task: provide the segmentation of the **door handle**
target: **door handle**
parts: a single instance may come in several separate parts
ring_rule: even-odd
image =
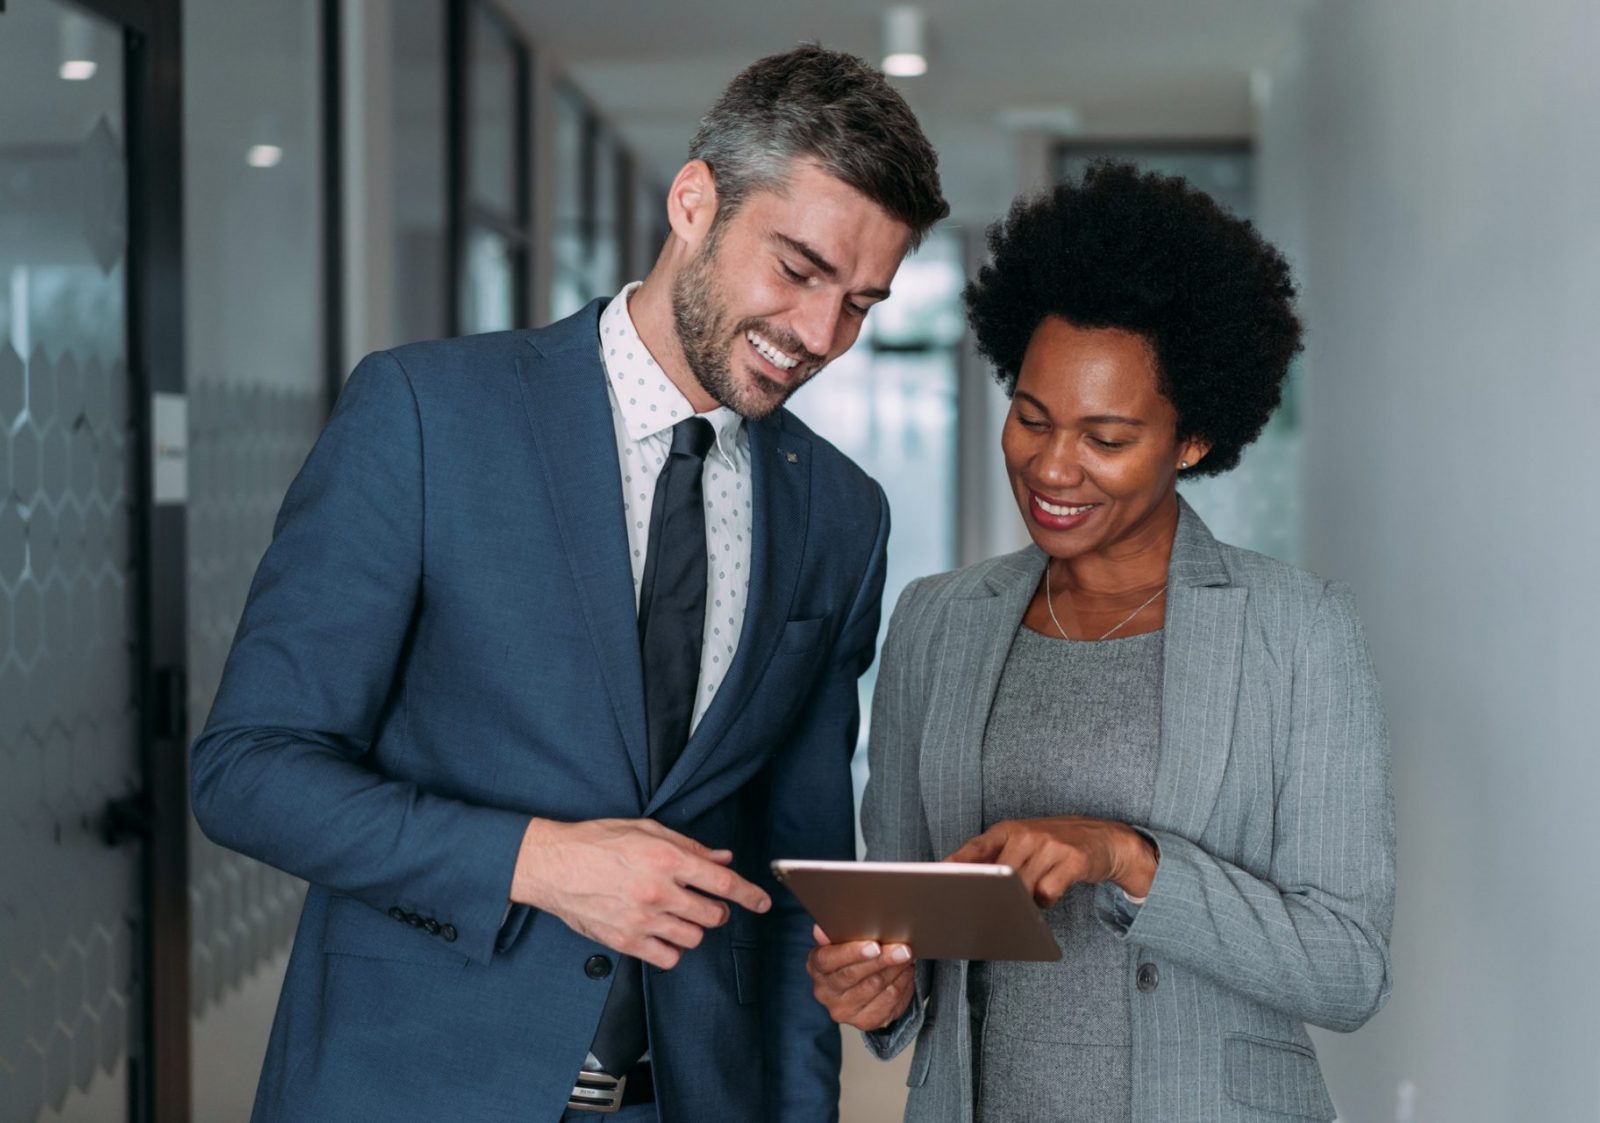
[[[101,837],[106,846],[114,848],[130,841],[146,842],[151,839],[153,832],[149,803],[144,793],[138,792],[108,801],[100,813],[98,824]]]

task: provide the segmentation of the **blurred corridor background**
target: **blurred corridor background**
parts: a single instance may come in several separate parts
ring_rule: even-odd
[[[245,1120],[303,890],[290,878],[213,846],[191,826],[185,748],[204,720],[249,582],[282,498],[352,365],[366,352],[417,339],[545,324],[645,273],[666,235],[662,198],[700,114],[727,79],[753,59],[810,39],[878,61],[886,55],[884,9],[837,0],[647,4],[599,0],[0,0],[0,1121]],[[1600,905],[1584,872],[1600,841],[1600,736],[1597,732],[1600,512],[1585,483],[1600,405],[1593,326],[1600,300],[1600,4],[1589,0],[1024,0],[997,5],[930,0],[917,8],[926,73],[895,79],[937,147],[952,216],[907,264],[855,348],[794,401],[795,411],[883,482],[895,513],[886,607],[907,580],[1014,548],[1026,540],[997,453],[1005,400],[970,347],[958,295],[984,256],[983,231],[1018,192],[1039,189],[1106,154],[1187,176],[1282,246],[1299,274],[1309,337],[1287,404],[1236,472],[1185,489],[1218,536],[1352,584],[1384,687],[1393,743],[1400,849],[1393,1002],[1357,1035],[1315,1037],[1345,1123],[1600,1120]],[[904,1070],[874,1062],[847,1035],[844,1120],[898,1119]]]

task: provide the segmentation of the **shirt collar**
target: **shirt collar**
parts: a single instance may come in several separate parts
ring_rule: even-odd
[[[599,320],[601,359],[628,438],[637,442],[669,430],[679,421],[695,415],[690,403],[656,362],[641,339],[628,310],[628,300],[641,281],[628,284],[605,308]],[[743,418],[728,407],[721,406],[701,414],[715,429],[717,455],[732,467],[743,432]]]

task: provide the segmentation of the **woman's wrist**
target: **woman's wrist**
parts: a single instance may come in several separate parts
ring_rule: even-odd
[[[1142,899],[1148,896],[1157,871],[1159,853],[1154,843],[1145,834],[1121,824],[1121,829],[1118,833],[1110,880],[1116,884],[1131,898]]]

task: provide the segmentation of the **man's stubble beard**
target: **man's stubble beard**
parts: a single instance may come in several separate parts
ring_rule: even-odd
[[[722,230],[714,226],[699,254],[680,271],[672,286],[671,301],[675,330],[689,370],[701,387],[718,403],[745,418],[756,421],[777,411],[799,387],[815,374],[821,363],[787,387],[755,371],[749,372],[756,386],[742,386],[731,368],[732,351],[750,328],[788,349],[796,342],[774,332],[758,319],[751,319],[730,327],[725,304],[717,295],[716,268]],[[790,353],[805,350],[794,346]]]

